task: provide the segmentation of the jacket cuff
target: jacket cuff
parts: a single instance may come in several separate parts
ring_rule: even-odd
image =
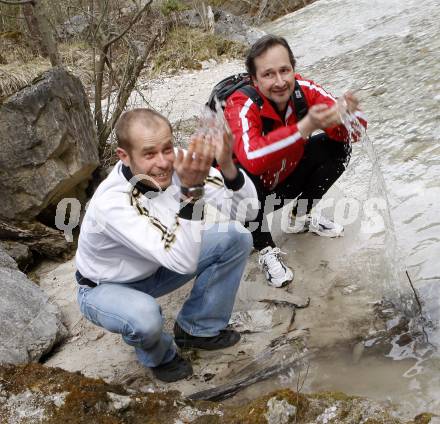
[[[203,220],[204,216],[204,207],[205,203],[202,199],[195,202],[196,203],[190,202],[185,203],[185,201],[181,200],[181,207],[178,214],[179,217],[186,220],[192,220],[199,221]]]
[[[229,189],[234,191],[238,191],[239,190],[243,187],[245,183],[245,179],[243,173],[239,170],[241,169],[237,169],[237,175],[234,180],[229,180],[222,174],[225,186]]]

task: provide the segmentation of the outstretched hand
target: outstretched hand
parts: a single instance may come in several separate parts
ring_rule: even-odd
[[[351,114],[358,110],[359,110],[359,100],[353,92],[348,91],[340,98],[337,101],[333,106],[329,106],[326,104],[318,104],[311,107],[310,108],[305,118],[302,119],[298,124],[298,128],[302,136],[306,138],[316,130],[320,129],[325,130],[325,129],[342,123],[342,115],[347,112]]]
[[[354,112],[359,110],[359,99],[353,92],[349,91],[343,95],[343,97],[346,103],[346,107],[348,112],[350,113],[354,113]]]
[[[215,157],[216,161],[220,167],[223,174],[228,180],[234,180],[238,171],[233,160],[233,144],[234,138],[225,120],[209,111],[210,113],[202,117],[200,121],[200,128],[199,132],[203,134],[209,140],[215,145]]]
[[[234,163],[232,158],[233,148],[233,137],[231,133],[227,131],[215,131],[212,136],[215,147],[215,158],[220,167],[223,174],[228,180],[233,180],[237,175],[237,169]]]
[[[337,105],[330,107],[326,104],[316,104],[309,108],[307,115],[303,119],[298,122],[298,128],[303,138],[306,138],[315,131],[319,129],[323,130],[327,128],[341,123],[341,118],[338,110]]]
[[[215,155],[216,148],[212,139],[210,139],[201,134],[192,135],[186,155],[180,148],[178,151],[174,163],[174,168],[181,181],[181,185],[187,188],[203,184],[205,179],[208,175]]]

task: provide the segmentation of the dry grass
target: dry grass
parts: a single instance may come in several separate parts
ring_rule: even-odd
[[[30,83],[35,78],[50,67],[50,63],[47,61],[42,59],[39,61],[34,61],[23,64],[16,63],[0,66],[0,101],[5,98],[16,92]]]
[[[0,43],[3,48],[6,44],[9,49],[1,50],[6,52],[3,56],[4,60],[0,67],[0,101],[13,94],[32,82],[33,79],[51,67],[49,60],[40,56],[35,56],[27,45],[17,40],[12,44],[8,39],[8,44],[0,39]],[[93,81],[93,71],[92,67],[91,50],[85,43],[64,43],[59,45],[59,50],[65,67],[81,80],[86,89],[90,88]]]
[[[170,31],[165,44],[155,56],[153,60],[152,73],[157,74],[163,72],[179,70],[183,68],[190,69],[201,69],[201,62],[210,59],[221,60],[227,57],[234,58],[243,57],[246,47],[245,45],[224,39],[216,35],[199,30],[186,27],[177,27]]]

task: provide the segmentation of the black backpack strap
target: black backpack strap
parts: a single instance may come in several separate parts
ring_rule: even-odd
[[[307,115],[308,109],[308,105],[306,101],[305,96],[297,80],[295,80],[295,87],[294,91],[291,96],[293,104],[295,109],[294,112],[296,116],[297,121],[299,121]]]
[[[264,103],[264,101],[257,91],[254,86],[248,85],[247,85],[240,88],[239,87],[239,91],[243,92],[245,94],[261,109]],[[273,126],[273,120],[269,118],[262,117],[262,122],[263,128],[262,132],[264,136],[265,135],[267,134],[272,130]]]
[[[239,88],[239,91],[243,93],[249,97],[254,103],[258,105],[259,108],[262,108],[264,101],[257,91],[256,88],[251,85],[246,85],[244,86]]]

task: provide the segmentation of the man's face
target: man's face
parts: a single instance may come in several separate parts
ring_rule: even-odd
[[[118,148],[117,152],[119,157],[125,165],[130,167],[133,175],[144,175],[142,182],[147,185],[154,188],[166,189],[171,183],[173,172],[173,164],[175,156],[172,140],[172,134],[169,127],[166,123],[162,123],[150,129],[145,127],[142,123],[135,122],[130,129],[130,137],[131,147],[130,151]]]
[[[275,103],[280,112],[284,111],[291,96],[294,90],[295,83],[294,70],[290,62],[287,49],[281,45],[277,45],[270,48],[261,55],[255,58],[256,75],[253,79],[254,85],[260,90],[263,95]]]

